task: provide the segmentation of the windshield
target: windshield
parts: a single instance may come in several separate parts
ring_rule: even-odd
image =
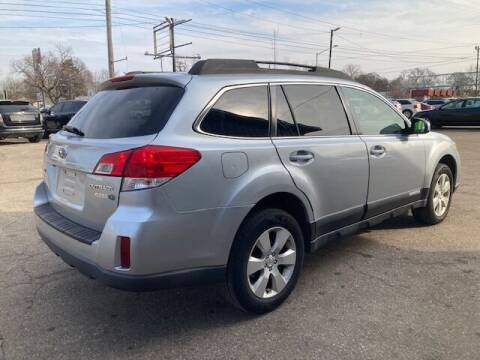
[[[102,91],[96,94],[72,119],[68,125],[75,127],[85,134],[86,138],[100,138],[104,139],[143,136],[157,133],[162,130],[184,92],[182,88],[171,86],[158,86],[156,87],[144,87]]]

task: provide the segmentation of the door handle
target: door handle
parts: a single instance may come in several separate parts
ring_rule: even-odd
[[[290,154],[289,159],[290,161],[294,163],[305,164],[311,162],[314,158],[314,154],[308,151],[302,150],[301,150]]]
[[[376,145],[370,148],[370,154],[374,156],[379,157],[385,154],[386,152],[386,150],[384,146],[380,145]]]

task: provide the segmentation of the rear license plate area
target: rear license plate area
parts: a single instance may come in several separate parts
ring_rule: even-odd
[[[64,201],[73,205],[83,206],[85,194],[85,174],[81,172],[70,169],[64,168],[58,168],[59,173],[57,187],[57,195]]]

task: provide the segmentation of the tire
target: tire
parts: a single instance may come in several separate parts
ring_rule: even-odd
[[[454,184],[454,179],[451,170],[447,165],[441,163],[438,164],[433,177],[432,180],[426,206],[419,208],[413,210],[413,215],[417,222],[429,225],[434,225],[443,221],[446,217],[450,208]],[[448,195],[445,195],[447,191],[437,191],[441,189],[441,184],[442,180],[439,181],[440,178],[444,179],[448,179],[448,186],[445,185],[444,190],[448,187]],[[445,201],[448,201],[444,207]],[[441,194],[442,197],[437,197]],[[435,198],[444,200],[434,200],[437,199]]]
[[[38,143],[42,138],[42,136],[41,135],[37,135],[33,137],[29,137],[28,140],[31,143]]]
[[[301,229],[297,221],[288,213],[279,209],[264,209],[250,215],[244,222],[237,233],[233,244],[227,269],[227,288],[231,302],[244,311],[257,314],[262,314],[272,311],[283,303],[294,289],[302,268],[304,256],[304,241]],[[282,243],[285,239],[284,245],[277,249],[278,242]],[[246,275],[249,270],[251,275]],[[257,294],[253,291],[257,288]]]
[[[412,117],[413,113],[412,111],[408,110],[404,110],[402,113],[409,119]]]

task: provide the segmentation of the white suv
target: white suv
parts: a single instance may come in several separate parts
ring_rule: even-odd
[[[419,102],[414,99],[397,99],[396,101],[400,103],[401,104],[402,112],[407,118],[411,118],[416,112],[421,111],[421,106]]]

